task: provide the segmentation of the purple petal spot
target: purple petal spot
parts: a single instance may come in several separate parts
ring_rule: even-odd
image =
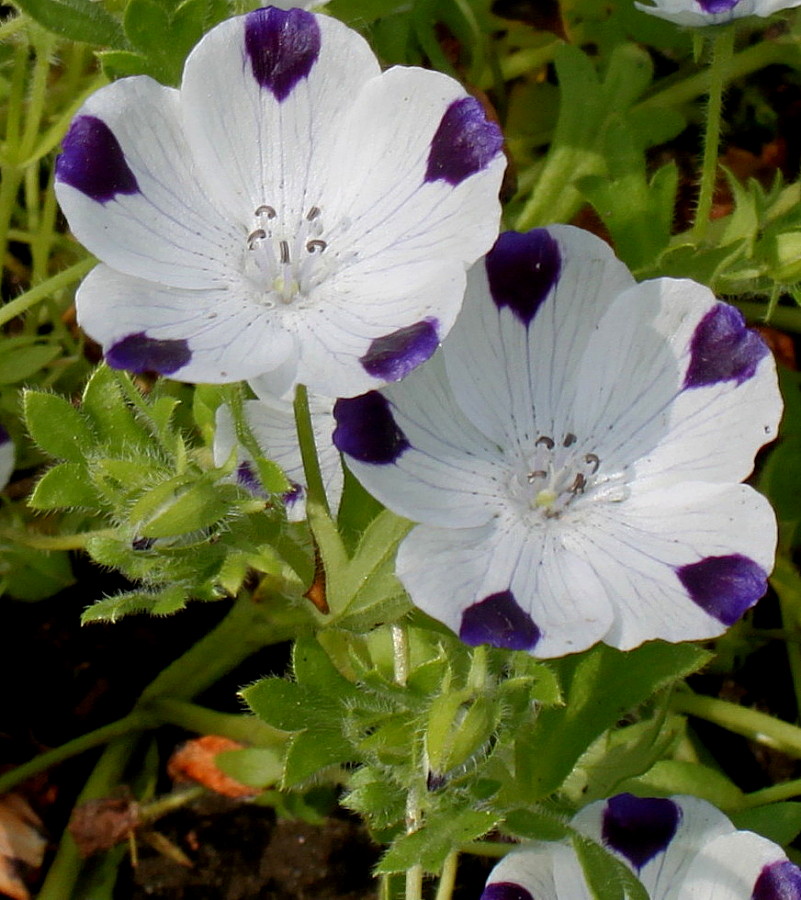
[[[279,102],[284,101],[300,80],[307,77],[318,57],[321,45],[320,29],[315,16],[299,8],[284,10],[272,7],[255,9],[245,17],[245,47],[250,60],[254,77],[260,86],[269,90]]]
[[[291,482],[291,488],[281,496],[286,506],[292,506],[304,497],[304,490],[303,486],[295,482]]]
[[[535,229],[526,233],[508,232],[502,233],[486,257],[486,267],[491,294],[498,309],[508,306],[527,328],[530,324],[539,307],[559,279],[561,267],[561,256],[558,244],[546,229]]]
[[[464,643],[473,646],[485,644],[498,648],[518,650],[533,650],[540,637],[540,630],[529,616],[517,603],[511,591],[507,590],[490,595],[467,608],[463,613],[459,636]]]
[[[756,882],[752,896],[752,900],[801,900],[801,870],[794,864],[788,860],[780,860],[764,866]]]
[[[694,388],[732,380],[739,385],[753,376],[760,360],[770,352],[758,333],[746,329],[742,315],[736,308],[724,303],[717,303],[704,317],[697,326],[690,345],[691,360],[684,381],[684,388]]]
[[[190,361],[192,354],[185,339],[163,340],[148,337],[143,331],[126,337],[111,346],[105,354],[106,362],[113,368],[130,370],[135,373],[154,372],[164,375],[170,375],[185,366]]]
[[[70,185],[97,202],[106,203],[119,194],[133,194],[139,191],[137,180],[128,165],[119,142],[109,127],[99,118],[83,114],[74,119],[62,143],[62,152],[56,162],[56,176],[58,181]]]
[[[263,487],[256,471],[251,461],[245,460],[238,465],[236,471],[236,480],[239,485],[247,490],[252,494],[259,497],[266,497],[267,495]]]
[[[450,103],[433,137],[424,181],[429,182],[443,180],[455,187],[467,178],[487,167],[503,147],[503,136],[498,126],[487,119],[479,101],[473,97],[465,97]]]
[[[395,331],[372,341],[366,354],[359,360],[368,374],[383,381],[399,381],[431,356],[440,344],[437,330],[438,322],[435,318],[427,318],[423,320]]]
[[[712,14],[723,13],[729,11],[741,1],[739,0],[696,0],[706,13]]]
[[[495,882],[486,886],[479,900],[533,900],[531,893],[525,888],[519,884],[508,882]]]
[[[606,845],[629,860],[638,871],[659,853],[664,851],[675,834],[682,813],[677,804],[668,799],[638,798],[627,792],[608,799],[603,815],[602,838]]]
[[[676,574],[689,595],[691,600],[712,616],[728,627],[735,622],[764,595],[767,589],[767,573],[751,559],[739,554],[708,557],[696,563],[683,566],[676,570]]]
[[[2,424],[0,424],[0,446],[10,441],[10,436],[8,432]]]
[[[337,425],[333,434],[333,442],[341,452],[359,461],[372,464],[388,464],[396,461],[410,445],[407,439],[395,421],[387,399],[377,391],[372,391],[360,396],[336,400],[333,412]]]

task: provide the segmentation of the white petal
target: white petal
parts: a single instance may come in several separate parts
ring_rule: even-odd
[[[801,886],[801,873],[787,861],[787,857],[778,845],[760,836],[749,832],[735,832],[721,836],[701,846],[683,876],[674,880],[673,888],[666,896],[668,900],[679,900],[684,897],[698,897],[704,900],[749,900],[756,895],[765,900],[772,894],[764,889],[757,894],[754,890],[756,883],[766,868],[776,864],[783,865],[792,880],[792,888],[773,892],[773,900],[789,900],[794,897],[798,897]]]
[[[500,292],[493,300],[483,263],[471,270],[464,309],[444,347],[446,365],[459,405],[481,431],[505,446],[529,446],[541,434],[553,435],[555,412],[570,405],[578,368],[599,317],[623,290],[635,283],[630,273],[603,241],[572,226],[553,226],[544,230],[557,243],[556,282],[541,287],[548,291],[527,327]],[[526,244],[521,241],[521,253],[526,254]]]
[[[629,476],[639,483],[677,483],[685,480],[738,481],[750,474],[756,449],[775,436],[782,407],[772,358],[766,352],[753,375],[687,388],[685,384],[693,359],[692,344],[701,322],[722,308],[708,289],[688,280],[660,279],[642,284],[622,294],[598,324],[580,368],[575,399],[569,413],[570,429],[587,438],[587,447],[600,457],[603,471],[631,470]],[[713,348],[737,362],[730,347]],[[747,339],[761,344],[756,337],[745,331]]]
[[[257,81],[246,46],[246,31],[255,16],[266,16],[265,9],[228,20],[208,33],[187,58],[181,92],[182,107],[195,158],[203,170],[217,173],[212,187],[218,200],[236,221],[249,222],[258,206],[268,203],[289,223],[303,217],[312,206],[320,206],[320,187],[328,180],[332,134],[339,126],[343,112],[366,81],[379,74],[378,62],[366,42],[355,32],[331,17],[314,15],[321,37],[320,49],[306,77],[301,77],[283,101]]]
[[[88,249],[109,265],[128,274],[183,288],[211,288],[225,283],[246,236],[230,224],[209,198],[203,171],[195,166],[181,125],[178,93],[146,77],[125,78],[96,92],[82,106],[64,143],[65,149],[57,164],[56,193],[74,234]],[[136,180],[117,192],[109,169],[118,169],[117,178]],[[123,157],[111,146],[115,138]]]
[[[8,482],[14,470],[15,464],[15,448],[13,442],[4,428],[0,424],[0,490],[2,490]]]
[[[302,521],[305,517],[305,476],[296,431],[292,403],[263,395],[260,399],[247,401],[244,405],[245,417],[264,456],[280,466],[289,480],[303,489],[300,495],[287,498],[287,518],[291,521]],[[311,396],[309,402],[312,423],[324,485],[331,509],[335,512],[339,506],[343,485],[343,471],[339,455],[331,440],[334,424],[332,412],[333,400]],[[221,407],[218,411],[214,448],[215,463],[221,465],[234,447],[235,439],[233,421],[229,408]],[[238,460],[250,461],[249,455],[243,447],[238,447]]]
[[[499,509],[499,497],[505,490],[506,474],[500,449],[477,432],[456,407],[445,379],[440,354],[399,384],[383,391],[388,403],[375,394],[340,402],[335,409],[339,424],[336,436],[337,446],[345,452],[348,465],[366,488],[392,510],[415,521],[434,525],[468,528],[486,523]],[[398,428],[403,438],[401,444],[374,452],[373,441],[382,441],[375,422],[376,410],[368,403],[372,398],[382,404],[382,413],[389,417],[384,424],[393,430],[392,439]],[[366,429],[372,446],[359,448],[361,430]]]
[[[482,622],[481,604],[490,599],[487,615],[492,615],[493,605],[491,598],[505,597],[520,622],[493,645],[529,650],[538,657],[553,657],[585,649],[601,638],[612,622],[612,610],[590,568],[583,560],[568,552],[546,531],[530,532],[520,525],[501,528],[490,524],[482,528],[464,529],[439,529],[426,526],[415,528],[400,545],[396,572],[415,604],[465,638],[466,622]],[[485,628],[491,644],[494,627],[490,621]],[[519,634],[521,643],[503,643],[509,636],[513,642]],[[522,641],[525,634],[532,635],[529,642]]]
[[[524,845],[506,855],[491,871],[481,900],[523,900],[522,896],[513,887],[519,886],[529,893],[525,900],[589,900],[590,896],[578,861],[572,848],[559,844],[534,843]]]
[[[656,637],[668,641],[698,640],[720,635],[729,623],[713,616],[692,600],[677,571],[713,558],[744,557],[767,575],[772,568],[776,537],[775,517],[766,499],[745,485],[719,485],[689,482],[668,488],[632,494],[627,501],[582,509],[574,526],[563,530],[565,543],[591,566],[616,612],[616,621],[603,641],[624,651]]]
[[[673,893],[674,886],[682,882],[697,856],[708,844],[724,835],[732,835],[736,832],[730,821],[712,805],[697,798],[686,796],[676,796],[669,799],[654,801],[660,806],[675,812],[674,831],[663,836],[669,840],[666,847],[658,848],[646,845],[648,858],[638,871],[632,863],[638,860],[637,850],[642,851],[643,845],[638,838],[641,833],[653,842],[658,830],[645,830],[646,821],[639,822],[643,829],[638,833],[637,821],[634,817],[629,823],[631,835],[613,835],[604,829],[604,818],[610,801],[599,801],[583,808],[570,823],[578,830],[594,840],[604,843],[637,873],[652,900],[663,900]],[[691,896],[706,900],[705,894],[679,893],[680,897]],[[641,801],[647,809],[653,801],[646,800]],[[750,892],[741,895],[741,900],[748,900]],[[632,840],[633,848],[627,848],[628,839]],[[638,800],[629,797],[636,805]],[[629,795],[621,795],[619,799],[623,799]]]
[[[89,335],[102,344],[110,365],[135,371],[154,370],[179,379],[198,382],[230,382],[245,379],[277,367],[296,352],[293,337],[281,330],[269,312],[243,300],[229,289],[182,290],[127,276],[102,265],[93,269],[79,288],[76,299],[79,322]],[[160,364],[157,353],[153,364],[150,342],[173,342],[163,345],[166,357]]]

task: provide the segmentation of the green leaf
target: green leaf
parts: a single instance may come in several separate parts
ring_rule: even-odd
[[[47,552],[16,544],[0,546],[0,594],[7,594],[19,600],[36,601],[52,596],[75,582],[71,568],[68,554],[64,552]]]
[[[17,5],[33,19],[45,28],[57,35],[75,41],[118,49],[126,49],[128,45],[119,22],[105,11],[102,5],[91,0],[18,0]]]
[[[786,801],[747,809],[732,813],[730,817],[736,828],[757,833],[776,843],[785,846],[795,839],[801,831],[801,802]]]
[[[302,686],[333,697],[339,700],[345,698],[358,699],[360,695],[359,689],[340,673],[316,638],[311,637],[302,637],[297,640],[293,649],[293,670],[297,683]]]
[[[611,727],[627,713],[662,688],[700,668],[710,658],[707,652],[691,644],[673,645],[655,640],[627,653],[600,644],[585,653],[553,661],[554,668],[561,677],[565,696],[565,706],[542,709],[531,729],[521,730],[516,749],[516,762],[521,784],[531,802],[555,792],[568,776],[579,758],[603,731]]]
[[[396,840],[376,867],[376,874],[389,874],[406,871],[419,863],[428,873],[438,873],[448,855],[462,844],[480,838],[493,828],[498,822],[498,815],[491,811],[464,809],[456,812],[449,808],[446,812],[430,816],[421,829]]]
[[[587,884],[595,900],[649,900],[648,894],[643,885],[623,862],[612,855],[605,848],[582,836],[574,834],[573,845],[582,867]]]
[[[502,831],[510,835],[531,840],[554,842],[565,839],[570,833],[568,826],[555,814],[545,810],[533,808],[513,809],[506,815]]]
[[[30,434],[34,440],[45,452],[54,457],[76,463],[85,462],[86,456],[96,444],[96,438],[86,420],[66,399],[55,394],[30,390],[25,392],[23,402],[24,413]]]
[[[99,442],[105,445],[106,451],[113,454],[128,452],[140,448],[144,450],[153,444],[152,437],[137,420],[131,408],[125,399],[114,372],[106,364],[97,367],[86,385],[82,398],[82,412],[97,433]]]
[[[284,770],[283,786],[287,788],[296,786],[312,778],[328,767],[354,761],[354,753],[350,743],[343,736],[337,724],[333,724],[328,728],[316,727],[298,734],[293,738],[287,751]]]
[[[5,338],[3,353],[0,359],[0,384],[14,384],[24,381],[37,373],[61,353],[60,347],[54,343],[42,343],[30,338]]]
[[[663,796],[667,797],[677,794],[687,794],[703,798],[724,811],[742,808],[745,796],[739,788],[723,774],[705,765],[683,760],[660,760],[647,772],[641,776],[628,778],[617,785],[616,792],[626,791],[639,796]]]
[[[279,783],[283,774],[284,762],[281,755],[277,750],[266,748],[246,748],[239,750],[226,751],[216,755],[215,760],[216,765],[226,774],[242,784],[259,788],[269,787]]]
[[[98,497],[87,476],[86,466],[75,463],[68,462],[59,464],[47,471],[37,484],[28,502],[32,509],[43,510],[77,507],[94,508],[98,506]]]
[[[279,678],[266,678],[243,690],[241,695],[256,715],[272,726],[287,731],[302,731],[317,722],[322,722],[324,728],[329,721],[339,721],[340,710],[336,702],[307,687]]]
[[[139,613],[148,613],[152,615],[170,615],[184,608],[189,599],[189,594],[183,586],[175,585],[159,591],[134,591],[124,592],[97,602],[84,611],[81,617],[81,623],[104,622],[114,623],[124,616]]]

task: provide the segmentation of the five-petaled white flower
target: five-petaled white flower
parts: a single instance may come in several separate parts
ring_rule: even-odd
[[[670,798],[639,798],[629,794],[623,794],[588,805],[573,819],[572,826],[592,840],[600,842],[636,873],[651,900],[801,900],[801,872],[775,843],[751,832],[736,830],[728,818],[707,802],[687,795]],[[533,843],[511,852],[493,869],[480,900],[589,900],[593,896],[587,885],[579,862],[571,846],[554,843]]]
[[[135,371],[152,370],[188,381],[228,382],[280,371],[276,395],[298,382],[327,395],[349,396],[398,379],[431,355],[452,325],[463,299],[466,270],[497,238],[500,182],[505,164],[500,130],[455,80],[430,70],[396,67],[383,72],[364,39],[338,21],[302,10],[266,7],[222,23],[207,34],[188,57],[180,90],[163,87],[147,77],[131,77],[102,88],[88,99],[72,123],[56,166],[56,190],[73,232],[103,262],[84,280],[77,297],[79,323],[103,345],[109,365]]]
[[[264,456],[279,465],[291,483],[290,489],[282,498],[285,504],[287,519],[292,522],[302,521],[306,515],[306,491],[304,470],[296,431],[293,404],[287,399],[274,397],[255,380],[250,383],[259,399],[244,401],[244,417]],[[336,513],[342,494],[344,478],[340,455],[332,441],[334,423],[331,398],[309,395],[309,409],[321,473],[329,505]],[[244,487],[256,494],[265,493],[252,458],[237,439],[232,413],[228,407],[223,405],[217,411],[214,447],[214,457],[217,465],[223,465],[236,445],[238,464],[236,470],[236,480]]]
[[[639,284],[603,241],[568,225],[524,233],[505,232],[485,259],[471,270],[463,312],[439,353],[401,384],[336,402],[334,439],[355,475],[384,505],[418,523],[398,549],[397,572],[415,604],[456,631],[466,643],[524,649],[544,658],[582,650],[598,641],[626,650],[650,639],[687,640],[718,636],[763,595],[774,554],[777,527],[768,500],[739,481],[750,474],[756,449],[775,437],[781,406],[773,360],[759,336],[745,328],[741,314],[695,282],[665,278]]]
[[[654,6],[636,2],[635,6],[641,10],[679,25],[698,27],[725,24],[735,19],[751,16],[768,17],[782,10],[801,6],[801,0],[652,0]]]

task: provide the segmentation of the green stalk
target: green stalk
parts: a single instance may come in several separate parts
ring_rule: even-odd
[[[453,851],[446,857],[440,877],[435,900],[451,900],[455,884],[458,867],[458,851]]]
[[[294,403],[294,412],[299,443],[307,487],[307,495],[308,501],[319,504],[330,518],[330,512],[320,468],[309,408],[307,387],[298,383],[296,387]]]
[[[801,759],[801,728],[775,718],[767,714],[718,699],[697,695],[683,691],[677,691],[671,696],[669,707],[672,711],[697,717],[720,726],[760,744],[779,750],[794,758]]]
[[[37,900],[73,900],[73,891],[80,874],[83,862],[79,854],[78,849],[69,832],[65,831],[54,859],[49,869],[44,883],[37,896]],[[78,798],[77,804],[108,796],[120,782],[135,742],[125,738],[117,738],[106,748]]]
[[[84,259],[32,288],[0,308],[0,326],[23,314],[36,304],[46,299],[55,292],[79,280],[97,264],[93,258]],[[11,182],[12,178],[6,178],[5,172],[3,182],[0,186],[0,216],[1,214],[3,193],[7,182]]]
[[[727,27],[716,30],[711,40],[712,48],[710,67],[710,79],[699,196],[695,220],[690,234],[696,244],[702,243],[705,238],[709,223],[717,174],[722,117],[723,90],[729,77],[729,67],[733,55],[735,31],[734,27]]]
[[[18,766],[0,776],[0,795],[7,792],[26,779],[85,751],[107,743],[115,738],[154,727],[159,723],[146,711],[136,710],[125,717],[72,740],[58,747],[37,756],[28,762]]]
[[[794,307],[776,306],[770,314],[770,324],[778,329],[801,334],[801,309]],[[748,320],[756,322],[767,321],[767,312],[769,308],[765,303],[739,300],[734,303]]]
[[[209,734],[223,736],[239,742],[258,747],[281,748],[285,746],[288,739],[286,733],[278,731],[259,719],[246,715],[223,713],[188,702],[165,697],[159,697],[148,701],[145,707],[160,723],[176,725],[199,734]]]
[[[114,528],[92,530],[73,534],[42,534],[28,530],[23,531],[10,528],[0,528],[0,538],[29,547],[42,550],[77,550],[85,548],[88,540],[94,537],[100,537],[113,536],[116,532]]]
[[[796,797],[801,796],[801,779],[795,779],[750,793],[745,798],[740,808],[746,809],[787,800]]]

